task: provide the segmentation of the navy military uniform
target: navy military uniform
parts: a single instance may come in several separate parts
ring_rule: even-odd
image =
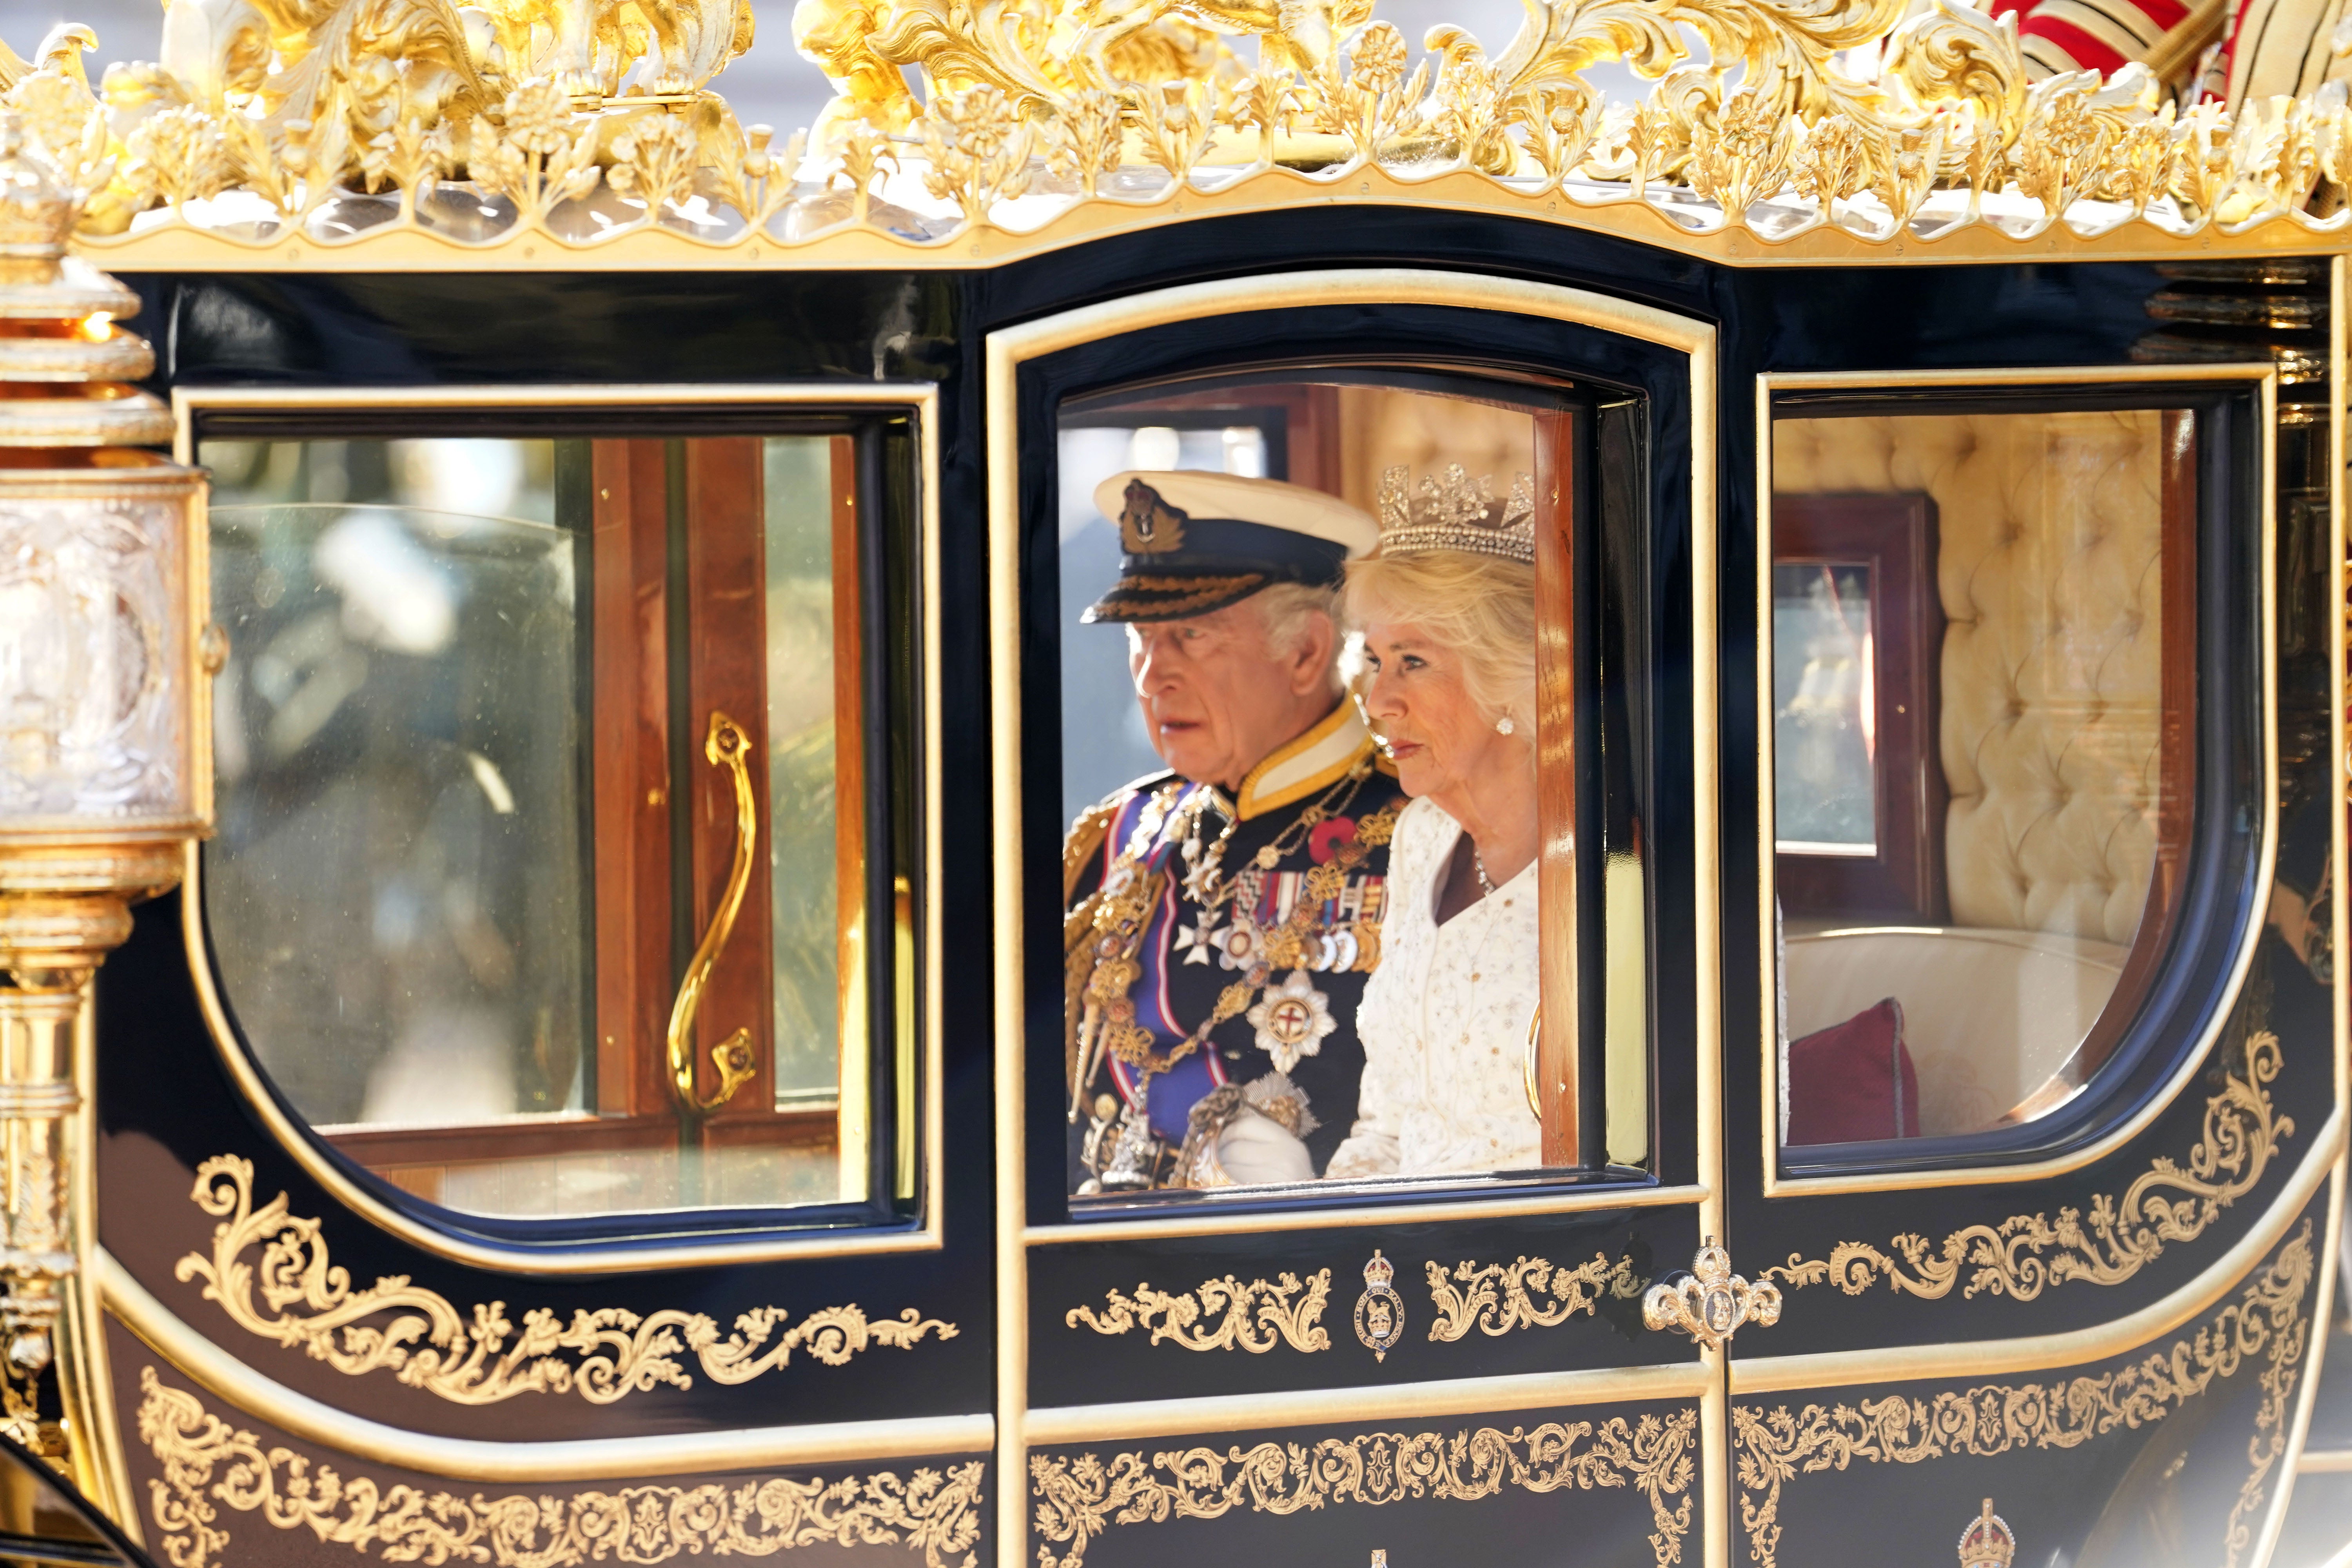
[[[1234,793],[1165,773],[1136,782],[1080,816],[1065,847],[1066,1055],[1074,1135],[1073,1184],[1082,1192],[1223,1184],[1215,1152],[1219,1130],[1245,1108],[1266,1115],[1303,1141],[1317,1175],[1352,1129],[1364,1058],[1354,1023],[1365,980],[1379,962],[1390,830],[1404,801],[1351,700],[1341,699],[1321,721],[1259,762]],[[1371,521],[1335,499],[1296,487],[1213,476],[1120,475],[1097,492],[1107,514],[1118,504],[1125,554],[1119,582],[1087,618],[1147,622],[1207,614],[1278,581],[1336,583],[1344,558],[1370,546]],[[1293,525],[1202,516],[1171,506],[1159,490],[1251,503],[1271,494],[1260,514],[1329,513],[1328,538]]]

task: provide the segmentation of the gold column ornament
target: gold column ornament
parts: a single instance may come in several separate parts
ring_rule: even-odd
[[[1766,1281],[1753,1284],[1733,1272],[1728,1254],[1709,1237],[1696,1255],[1691,1273],[1672,1276],[1652,1286],[1643,1299],[1644,1325],[1653,1330],[1681,1329],[1706,1349],[1721,1349],[1739,1327],[1749,1321],[1767,1328],[1779,1321],[1782,1301],[1778,1287]]]
[[[26,152],[20,117],[0,114],[0,1428],[56,1458],[72,1454],[78,1479],[89,1459],[85,1390],[63,1389],[64,1427],[42,1429],[37,1384],[56,1358],[58,1330],[93,1219],[73,1211],[74,1162],[89,1158],[75,1055],[90,973],[131,931],[130,904],[175,885],[184,842],[206,831],[211,806],[202,667],[215,669],[225,650],[204,623],[204,475],[141,448],[172,438],[168,410],[128,384],[152,372],[150,347],[117,324],[140,308],[135,294],[64,251],[87,195]]]

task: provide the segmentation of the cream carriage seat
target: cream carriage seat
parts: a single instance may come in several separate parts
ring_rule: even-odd
[[[1786,1016],[1780,1081],[1789,1082],[1786,1043],[1841,1023],[1891,995],[1902,1005],[1905,1039],[1917,1076],[1921,1137],[1981,1131],[2060,1078],[2116,988],[2128,949],[2116,943],[2049,932],[1969,927],[1879,927],[1790,934],[1785,938]]]

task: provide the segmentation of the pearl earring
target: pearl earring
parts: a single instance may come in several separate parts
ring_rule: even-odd
[[[1513,734],[1516,730],[1515,721],[1507,715],[1497,721],[1495,727],[1497,733],[1507,736]]]

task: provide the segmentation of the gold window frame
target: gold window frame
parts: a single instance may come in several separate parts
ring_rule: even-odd
[[[1029,1444],[1240,1429],[1287,1422],[1396,1418],[1400,1394],[1394,1385],[1031,1411],[1028,1403],[1028,1249],[1055,1244],[1228,1235],[1281,1226],[1300,1230],[1690,1205],[1705,1234],[1724,1234],[1719,813],[1714,758],[1719,744],[1717,642],[1717,328],[1701,321],[1587,289],[1463,273],[1402,268],[1343,268],[1249,277],[1145,291],[991,332],[986,339],[989,599],[994,898],[997,1461],[1000,1477],[1026,1476]],[[1211,316],[1334,304],[1438,306],[1557,320],[1658,345],[1687,356],[1690,413],[1694,843],[1697,1181],[1689,1184],[1592,1188],[1383,1206],[1352,1205],[1277,1215],[1192,1215],[1036,1226],[1026,1223],[1026,1054],[1020,679],[1020,367],[1033,360],[1116,335]],[[1412,1413],[1435,1415],[1629,1399],[1694,1397],[1700,1408],[1703,1563],[1728,1563],[1729,1433],[1723,1351],[1702,1349],[1692,1362],[1427,1385]],[[1000,1485],[995,1521],[1000,1563],[1025,1562],[1029,1521],[1025,1489]]]
[[[903,408],[914,416],[919,447],[921,626],[922,864],[927,885],[923,906],[898,939],[915,941],[925,994],[916,1040],[922,1089],[916,1134],[923,1166],[918,1223],[912,1230],[832,1230],[737,1241],[681,1240],[668,1245],[550,1251],[458,1236],[403,1212],[356,1182],[318,1146],[308,1126],[281,1109],[258,1063],[237,1042],[213,980],[201,914],[200,850],[188,846],[182,908],[185,949],[203,1017],[224,1065],[264,1125],[310,1177],[351,1210],[425,1252],[466,1265],[564,1277],[834,1257],[940,1250],[944,1243],[942,921],[939,886],[942,875],[939,601],[939,388],[929,382],[837,384],[651,384],[303,389],[174,388],[174,456],[194,462],[195,415],[215,409],[301,412],[645,406],[700,407],[798,405],[814,410]],[[202,755],[212,755],[209,704],[200,713]],[[844,1148],[854,1133],[845,1104]]]
[[[1779,1118],[1782,1086],[1778,1037],[1780,966],[1774,918],[1777,892],[1772,711],[1771,531],[1773,399],[1777,393],[1798,390],[1864,393],[1882,390],[2126,389],[2155,384],[2209,383],[2254,389],[2259,406],[2258,474],[2262,612],[2259,649],[2262,698],[2262,808],[2254,909],[2265,909],[2273,879],[2278,830],[2275,463],[2278,369],[2270,362],[1968,370],[1766,373],[1756,377],[1756,679],[1760,1096],[1763,1195],[1768,1198],[2014,1183],[2040,1179],[2080,1168],[2124,1147],[2169,1108],[2194,1076],[2231,1016],[2263,931],[2263,920],[2250,920],[2242,931],[2220,1004],[2158,1093],[2130,1118],[2063,1153],[2026,1163],[1972,1164],[1923,1172],[1864,1172],[1822,1176],[1783,1177]],[[2345,542],[2340,492],[2331,509],[2331,548],[2340,571]],[[2343,649],[2336,654],[2338,723],[2343,703]],[[2341,736],[2334,747],[2339,798],[2344,780]]]

